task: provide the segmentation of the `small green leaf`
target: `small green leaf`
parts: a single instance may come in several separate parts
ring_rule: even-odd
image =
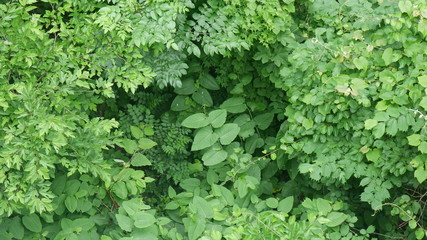
[[[270,208],[277,208],[279,203],[277,199],[273,198],[268,198],[266,201],[266,205]]]
[[[78,203],[77,199],[73,196],[67,196],[65,200],[65,205],[68,210],[72,213],[77,209],[77,203]]]
[[[215,110],[209,113],[209,114],[207,121],[213,126],[211,127],[218,128],[220,127],[225,123],[227,115],[227,111],[222,109],[220,110]]]
[[[137,228],[146,228],[154,224],[156,220],[154,216],[151,214],[144,212],[138,212],[131,216],[133,218],[134,222],[134,226]]]
[[[133,157],[132,161],[132,165],[136,167],[144,166],[148,166],[152,164],[151,163],[146,156],[140,153],[136,153]]]
[[[374,149],[370,151],[366,154],[366,156],[368,160],[373,162],[377,161],[380,157],[381,153],[379,149]]]
[[[365,129],[368,129],[369,130],[375,127],[378,123],[378,121],[374,119],[367,119],[365,122]]]
[[[423,110],[427,110],[427,97],[423,97],[419,105],[425,109]]]
[[[150,149],[158,144],[150,139],[146,138],[141,138],[140,140],[139,138],[138,145],[139,147],[144,150]]]
[[[423,141],[422,141],[418,147],[418,150],[422,153],[427,153],[427,142]]]
[[[425,235],[425,230],[422,228],[418,228],[415,232],[416,239],[423,239]]]
[[[283,213],[288,213],[292,210],[294,201],[294,197],[292,196],[290,196],[280,201],[278,204],[277,210]]]
[[[418,79],[419,84],[424,87],[427,88],[427,75],[422,75],[424,76],[419,76]]]
[[[42,231],[42,225],[39,216],[33,213],[33,214],[23,216],[22,221],[24,226],[30,231],[38,233]]]
[[[190,107],[189,103],[188,105],[186,99],[188,97],[180,95],[179,95],[175,97],[175,98],[171,104],[171,110],[174,111],[182,111],[186,110],[190,108]]]
[[[415,177],[418,181],[420,183],[424,182],[427,178],[427,170],[424,169],[424,167],[419,167],[414,171],[414,175]]]
[[[143,132],[140,128],[133,126],[130,127],[131,133],[133,136],[134,137],[137,139],[141,138],[141,136],[142,138],[144,134]]]
[[[383,52],[382,56],[382,60],[383,59],[386,65],[386,66],[392,63],[393,61],[393,50],[392,48],[388,48]]]
[[[198,113],[191,115],[185,119],[184,120],[181,125],[188,128],[193,128],[195,129],[204,127],[208,125],[209,123],[208,119],[206,115],[202,113]]]
[[[116,196],[122,199],[126,199],[128,194],[127,188],[125,183],[123,182],[117,182],[112,188],[113,191]]]
[[[239,134],[240,128],[237,124],[233,123],[228,123],[224,125],[221,128],[217,129],[216,133],[218,134],[220,141],[221,144],[223,145],[227,145],[231,143],[237,136]]]
[[[413,219],[410,221],[409,221],[408,225],[410,229],[415,229],[417,226],[417,221]]]
[[[212,208],[207,201],[203,198],[198,196],[194,196],[192,204],[193,204],[196,209],[197,214],[202,217],[205,218],[212,218],[214,215],[213,209]]]
[[[125,231],[130,232],[132,231],[134,225],[134,221],[130,218],[127,216],[120,214],[116,214],[116,219],[118,224],[121,229]]]
[[[341,224],[346,220],[348,216],[343,213],[339,212],[330,212],[332,213],[328,214],[327,219],[331,220],[325,224],[328,226],[329,227],[335,227]]]
[[[209,166],[215,165],[222,162],[226,159],[228,155],[226,151],[222,150],[216,151],[218,150],[212,150],[212,149],[203,154],[202,159],[204,163],[204,165]]]
[[[409,144],[409,145],[414,146],[419,146],[421,142],[421,135],[419,134],[413,134],[407,137]]]
[[[398,5],[401,12],[404,13],[410,13],[412,9],[412,5],[411,1],[399,1]]]
[[[254,121],[260,130],[265,130],[269,127],[272,122],[274,117],[274,113],[270,112],[262,114],[261,114],[254,117]]]
[[[137,143],[134,141],[130,139],[124,139],[122,143],[122,144],[124,148],[127,153],[132,154],[135,152],[138,147]]]
[[[175,93],[182,95],[189,95],[194,93],[197,89],[193,80],[191,79],[186,79],[182,81],[182,86],[180,88],[176,88],[174,89]]]
[[[210,126],[206,126],[206,127],[199,129],[196,134],[191,148],[191,151],[195,151],[203,149],[212,146],[218,139],[218,134],[213,132],[212,128]]]
[[[246,105],[243,103],[245,102],[244,98],[240,97],[235,97],[228,99],[221,104],[219,108],[224,109],[231,113],[240,113],[245,111],[246,109]]]
[[[369,62],[365,57],[361,56],[363,57],[355,58],[353,61],[354,65],[355,63],[356,68],[360,70],[364,69],[368,69],[367,68],[369,64]]]

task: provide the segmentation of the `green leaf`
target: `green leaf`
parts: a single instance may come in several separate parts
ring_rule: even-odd
[[[360,70],[367,69],[369,64],[369,62],[366,58],[362,56],[363,57],[355,58],[353,61],[354,65],[355,63],[356,68]]]
[[[418,228],[415,232],[416,239],[423,239],[425,235],[425,230],[422,228]]]
[[[191,79],[186,79],[182,81],[182,85],[180,88],[176,88],[175,87],[174,92],[181,95],[190,95],[194,93],[197,89],[193,80]]]
[[[382,56],[382,60],[383,59],[386,65],[386,66],[392,63],[393,61],[393,50],[392,48],[388,48],[383,52]]]
[[[385,123],[379,123],[374,129],[373,133],[375,137],[376,138],[380,138],[384,135],[385,131]]]
[[[274,113],[270,112],[262,114],[261,114],[254,117],[254,121],[260,130],[266,130],[270,125],[274,117]]]
[[[117,182],[117,183],[113,185],[112,189],[115,195],[120,198],[122,199],[126,199],[128,194],[127,188],[125,183],[123,182]]]
[[[193,93],[192,97],[195,102],[201,105],[211,106],[213,105],[213,101],[210,94],[206,89],[202,88],[201,88],[194,93]]]
[[[421,135],[419,134],[413,134],[407,137],[409,144],[409,145],[414,146],[419,146],[421,142]]]
[[[369,130],[375,127],[378,123],[378,121],[374,119],[367,119],[365,122],[365,129],[368,129]]]
[[[30,231],[38,233],[42,231],[42,225],[39,216],[35,214],[31,214],[23,216],[22,221],[24,226]]]
[[[427,75],[422,75],[424,76],[419,76],[418,79],[419,84],[424,87],[427,88]]]
[[[78,200],[73,196],[67,196],[65,200],[65,205],[67,208],[71,213],[75,212],[75,211],[77,208]]]
[[[358,90],[367,88],[369,85],[362,79],[358,78],[354,78],[353,77],[352,82],[351,88],[356,89]]]
[[[417,221],[413,219],[410,221],[409,221],[408,225],[410,229],[415,229],[417,226]]]
[[[398,5],[401,12],[404,13],[411,13],[412,8],[412,4],[411,1],[399,1]]]
[[[193,201],[192,203],[195,208],[198,215],[204,218],[212,218],[214,215],[213,209],[212,208],[208,202],[203,198],[198,196],[194,196]]]
[[[343,213],[337,212],[330,212],[332,213],[328,214],[327,219],[331,220],[325,224],[328,226],[329,227],[335,227],[341,224],[346,220],[348,216]]]
[[[240,128],[237,124],[233,123],[227,123],[220,128],[216,130],[216,132],[220,140],[220,143],[223,145],[227,145],[231,143],[237,136],[239,134]]]
[[[131,216],[133,218],[134,222],[134,226],[137,228],[146,228],[154,224],[156,220],[154,216],[151,214],[144,212],[138,212]]]
[[[377,161],[380,157],[381,153],[379,149],[374,149],[370,151],[366,154],[366,156],[368,160],[373,162]]]
[[[427,142],[423,141],[422,141],[418,147],[418,150],[422,153],[427,153]]]
[[[140,153],[136,153],[133,157],[132,161],[132,165],[138,167],[143,166],[147,166],[151,165],[151,163],[146,156]]]
[[[307,130],[312,128],[314,123],[312,119],[304,118],[304,120],[302,121],[302,125],[306,130],[307,128]]]
[[[420,106],[423,107],[424,110],[427,110],[427,97],[425,97],[427,96],[423,97],[420,103]]]
[[[188,128],[193,128],[195,129],[204,127],[208,125],[209,123],[208,119],[206,115],[202,113],[198,113],[191,115],[185,119],[184,120],[181,125]]]
[[[134,126],[130,126],[130,130],[132,135],[137,139],[141,138],[141,136],[142,138],[144,134],[143,131],[139,128]]]
[[[215,78],[210,75],[211,74],[202,74],[199,79],[200,84],[205,88],[211,90],[219,90],[220,88],[219,84],[216,82]]]
[[[10,233],[14,236],[15,239],[21,239],[24,237],[25,231],[24,227],[22,226],[20,217],[16,216],[17,217],[14,217],[10,224],[9,229]]]
[[[424,182],[427,178],[427,170],[424,169],[424,167],[419,167],[414,171],[414,175],[415,177],[418,181],[420,183]]]
[[[143,149],[144,150],[150,149],[155,146],[157,145],[157,143],[148,138],[141,138],[140,140],[139,138],[138,144],[139,148]]]
[[[187,229],[188,235],[188,239],[191,240],[196,240],[203,232],[205,230],[206,224],[205,220],[201,219],[194,220],[194,221],[189,218],[185,218],[181,221],[183,221],[186,231]]]
[[[245,111],[246,109],[246,105],[243,103],[245,102],[244,98],[240,97],[235,97],[228,99],[221,104],[219,108],[224,109],[231,113],[240,113]]]
[[[172,100],[171,106],[171,110],[177,112],[186,110],[190,108],[190,106],[191,105],[187,104],[187,98],[186,96],[178,95],[178,97],[177,95],[173,101]]]
[[[115,214],[116,218],[117,221],[120,228],[125,231],[130,232],[132,231],[134,225],[134,221],[130,218],[127,216],[120,214]]]
[[[222,109],[220,110],[215,110],[209,113],[209,115],[207,121],[213,126],[211,127],[217,128],[221,127],[225,123],[227,115],[227,111]]]
[[[290,196],[280,201],[278,204],[277,210],[281,212],[286,214],[290,212],[292,210],[294,201],[294,197],[292,196]]]
[[[135,152],[138,147],[137,143],[134,141],[130,139],[124,139],[122,143],[122,144],[124,148],[127,153],[132,154]]]
[[[196,134],[191,148],[191,151],[195,151],[203,149],[211,146],[218,141],[218,134],[213,132],[212,128],[210,126],[206,126],[206,127],[199,129]]]
[[[202,159],[204,163],[204,165],[209,166],[215,165],[222,162],[226,159],[228,155],[226,151],[222,150],[214,150],[212,149],[203,154]]]
[[[273,198],[270,198],[266,199],[266,205],[270,208],[277,208],[279,203],[277,199]]]

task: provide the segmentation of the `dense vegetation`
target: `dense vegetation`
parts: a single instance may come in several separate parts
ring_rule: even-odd
[[[201,239],[205,240],[274,239],[406,239],[422,239],[426,236],[427,172],[427,2],[423,0],[244,0],[15,0],[0,2],[0,239],[102,239]]]

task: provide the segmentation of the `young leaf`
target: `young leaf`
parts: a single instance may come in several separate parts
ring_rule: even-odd
[[[237,136],[240,130],[240,128],[237,124],[233,123],[227,123],[220,128],[216,130],[217,135],[218,134],[220,141],[221,144],[223,145],[227,145],[231,143]]]
[[[419,76],[418,79],[419,84],[425,88],[427,88],[427,75],[422,75],[424,76]]]
[[[421,142],[420,139],[421,139],[421,135],[419,134],[413,134],[407,137],[409,144],[409,145],[414,146],[419,146]]]
[[[218,128],[220,127],[225,123],[227,115],[227,111],[225,110],[215,110],[211,112],[210,111],[207,121],[213,126],[211,127]]]
[[[199,130],[198,130],[194,139],[191,149],[191,151],[195,151],[203,149],[212,146],[218,139],[218,134],[213,132],[212,128],[209,126],[204,127]]]
[[[201,113],[198,113],[191,115],[185,119],[184,120],[181,125],[188,128],[195,128],[195,129],[204,127],[208,125],[209,123],[208,119],[205,114]]]
[[[370,151],[366,154],[366,156],[368,160],[373,162],[377,161],[380,157],[381,153],[380,150],[376,149],[374,149]]]

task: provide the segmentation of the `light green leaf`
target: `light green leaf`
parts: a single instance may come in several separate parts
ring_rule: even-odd
[[[422,141],[418,147],[418,150],[422,153],[427,153],[427,142],[423,141]]]
[[[402,13],[411,13],[412,8],[412,4],[411,1],[399,1],[398,6],[399,4],[399,8]]]
[[[374,149],[370,151],[366,154],[367,159],[370,161],[374,162],[378,160],[381,154],[380,150],[378,149]]]
[[[424,167],[419,167],[414,171],[414,175],[415,177],[418,181],[420,183],[424,182],[427,178],[427,170],[424,169]]]
[[[73,196],[67,196],[65,200],[65,205],[68,210],[72,213],[77,209],[77,203],[78,203],[77,199]]]
[[[204,165],[209,166],[215,165],[224,161],[227,157],[227,152],[223,150],[214,150],[212,149],[203,154],[202,159],[204,163]]]
[[[141,138],[141,136],[142,138],[144,134],[142,130],[139,128],[135,126],[131,126],[130,129],[131,133],[133,136],[134,137],[137,139]]]
[[[113,185],[112,189],[115,195],[120,198],[122,199],[126,199],[128,194],[127,188],[125,183],[123,182],[117,182],[117,183]]]
[[[270,198],[266,199],[266,205],[270,208],[277,208],[279,203],[277,199],[273,198]]]
[[[393,50],[392,48],[388,48],[383,52],[382,56],[382,60],[383,59],[386,65],[386,66],[392,63],[393,61]]]
[[[351,88],[356,89],[358,90],[367,88],[369,85],[362,79],[358,78],[354,78],[353,77],[352,82]]]
[[[139,138],[138,145],[139,147],[144,150],[150,149],[158,144],[150,139],[146,138],[141,138],[140,140]]]
[[[427,75],[422,75],[424,76],[419,76],[418,79],[419,84],[424,87],[427,88]]]
[[[368,129],[369,130],[375,127],[378,123],[378,121],[374,119],[367,119],[365,122],[365,129]]]
[[[198,113],[191,115],[185,119],[184,120],[181,125],[188,128],[193,128],[195,129],[204,127],[208,125],[209,123],[209,122],[206,115],[202,113]]]
[[[237,136],[240,130],[240,128],[237,124],[233,123],[227,123],[220,128],[216,130],[217,135],[218,134],[220,141],[221,144],[223,145],[227,145],[231,143]]]
[[[413,134],[407,137],[409,144],[409,145],[414,146],[419,146],[421,142],[421,135],[419,134]]]
[[[151,165],[151,163],[146,156],[140,153],[136,153],[133,157],[132,161],[132,165],[138,167],[143,166],[147,166]]]
[[[138,147],[137,143],[134,141],[130,139],[124,139],[122,143],[122,144],[124,148],[127,153],[132,154],[135,152]]]
[[[245,111],[246,109],[246,105],[243,103],[245,102],[244,98],[240,97],[235,97],[228,99],[221,104],[219,108],[224,109],[231,113],[240,113]]]
[[[424,238],[425,234],[425,230],[422,228],[418,228],[415,232],[416,239],[420,240]]]
[[[420,103],[420,106],[424,108],[424,110],[427,110],[427,97],[425,97],[427,96],[423,97]]]
[[[368,69],[367,68],[369,64],[368,60],[365,57],[361,56],[363,57],[355,58],[353,61],[354,65],[355,63],[356,68],[360,70],[364,69]]]
[[[151,214],[144,212],[138,212],[131,216],[134,221],[134,226],[137,228],[146,228],[154,224],[156,220],[154,216]]]
[[[42,231],[42,225],[39,216],[35,214],[31,214],[23,216],[22,221],[24,226],[29,230],[37,233]]]
[[[294,201],[294,197],[292,196],[290,196],[280,201],[278,204],[277,210],[283,213],[288,213],[292,210]]]
[[[343,213],[337,212],[331,212],[327,217],[330,221],[325,224],[329,227],[335,227],[341,224],[346,220],[348,216]]]
[[[125,231],[130,232],[132,231],[134,225],[134,221],[130,218],[127,216],[120,214],[115,214],[116,218],[117,221],[120,228]]]
[[[215,110],[209,113],[209,114],[207,121],[213,126],[211,127],[218,128],[220,127],[225,123],[227,115],[227,111],[222,109],[220,110]]]
[[[198,130],[194,139],[191,149],[191,151],[195,151],[203,149],[211,146],[217,141],[219,137],[217,133],[214,133],[211,127],[207,126]]]
[[[213,209],[212,208],[207,201],[203,198],[198,196],[194,196],[193,201],[192,203],[195,208],[198,215],[199,216],[205,218],[212,218],[214,215]]]

